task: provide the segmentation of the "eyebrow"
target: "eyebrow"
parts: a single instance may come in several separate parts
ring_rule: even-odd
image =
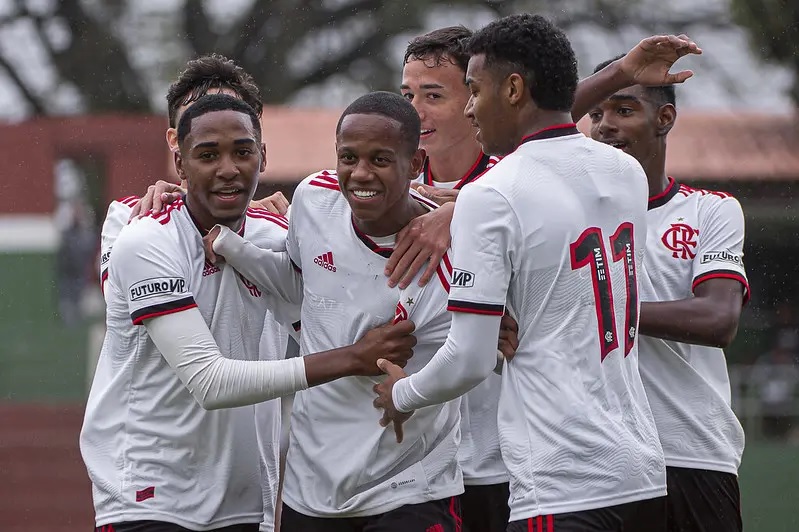
[[[194,149],[201,148],[218,147],[219,143],[215,141],[208,141],[204,142],[198,143],[191,148]],[[251,144],[255,144],[255,140],[251,138],[243,138],[239,139],[235,139],[233,142],[234,145]]]
[[[428,90],[431,89],[442,89],[446,88],[442,85],[435,83],[431,83],[427,84],[424,84],[419,87],[422,89]],[[400,88],[402,89],[400,90],[405,90],[410,89],[410,86],[406,84],[402,84]]]

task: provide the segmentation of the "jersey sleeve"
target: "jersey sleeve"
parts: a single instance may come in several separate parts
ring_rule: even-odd
[[[108,275],[108,266],[110,258],[111,250],[119,235],[122,229],[128,222],[132,208],[138,198],[133,196],[114,201],[109,204],[106,216],[103,222],[101,232],[100,275],[100,284],[102,288]]]
[[[504,197],[494,189],[478,182],[463,188],[457,201],[451,226],[453,266],[448,308],[451,312],[463,312],[499,316],[503,315],[512,269],[512,255],[517,246],[518,223],[512,210]]]
[[[699,213],[699,239],[697,252],[693,262],[693,274],[692,291],[701,283],[711,278],[727,278],[737,280],[744,286],[744,299],[748,301],[749,287],[743,261],[743,247],[745,228],[743,212],[739,203],[735,198],[727,197],[719,199],[712,195],[713,202],[707,200],[705,209]]]
[[[298,224],[303,220],[303,211],[302,198],[304,185],[304,181],[297,188],[292,199],[292,214],[289,223],[286,244],[288,256],[293,266],[298,272],[302,272],[302,264],[300,254],[300,249],[298,237]]]
[[[135,325],[141,325],[144,320],[189,309],[197,306],[191,290],[188,258],[182,258],[171,234],[155,220],[145,218],[121,233],[115,245],[109,268],[109,272],[127,303],[131,319]]]

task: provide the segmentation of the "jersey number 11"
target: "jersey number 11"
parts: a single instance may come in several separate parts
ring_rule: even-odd
[[[595,301],[601,350],[601,360],[619,346],[614,307],[612,284],[601,228],[593,227],[584,231],[577,240],[570,245],[571,263],[572,270],[577,270],[590,265]],[[626,306],[624,330],[625,344],[625,358],[634,345],[638,316],[638,301],[637,284],[634,254],[633,223],[623,222],[609,239],[613,262],[624,261],[625,268]]]

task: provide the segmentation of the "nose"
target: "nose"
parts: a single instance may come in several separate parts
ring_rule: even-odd
[[[220,179],[229,180],[236,178],[240,173],[239,169],[232,157],[228,155],[222,155],[219,160],[219,165],[217,169],[217,175]]]
[[[414,94],[409,100],[409,101],[416,111],[422,121],[424,121],[426,117],[422,98]]]
[[[371,171],[368,160],[360,158],[352,168],[349,179],[362,182],[370,180],[371,175]]]
[[[612,114],[610,113],[603,113],[603,114],[600,120],[591,126],[597,131],[600,138],[605,137],[611,136],[617,132],[618,128],[614,120],[611,118]]]
[[[473,107],[474,109],[474,100],[473,96],[470,96],[464,109],[464,113],[465,117],[466,117],[473,120],[474,118]]]

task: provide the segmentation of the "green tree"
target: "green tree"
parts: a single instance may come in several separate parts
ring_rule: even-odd
[[[748,30],[754,49],[761,54],[764,58],[778,62],[790,68],[794,72],[795,80],[791,94],[794,102],[799,103],[799,3],[795,0],[732,0],[733,19]]]

